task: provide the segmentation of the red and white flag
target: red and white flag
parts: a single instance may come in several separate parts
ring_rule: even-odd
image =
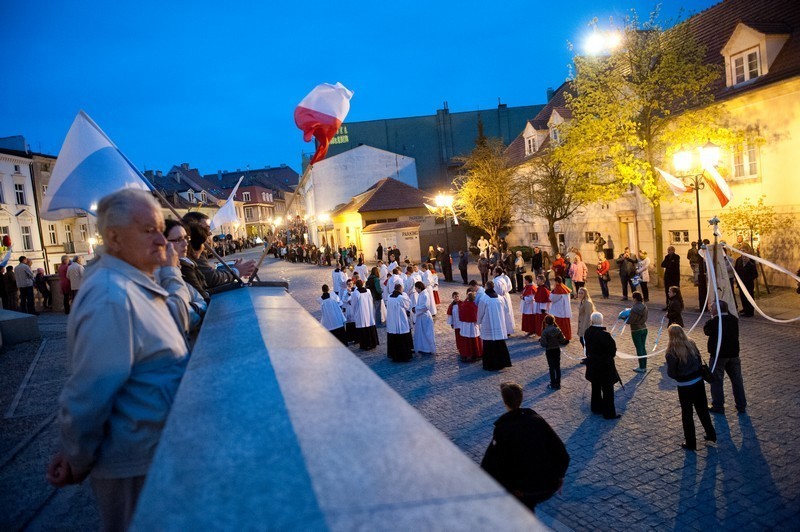
[[[726,206],[732,197],[732,193],[730,187],[714,166],[710,164],[704,164],[704,167],[707,173],[705,180],[717,197],[722,207]]]
[[[311,165],[323,159],[327,153],[329,144],[348,114],[350,107],[350,100],[354,93],[338,82],[334,85],[326,83],[316,86],[299,104],[295,110],[294,116],[297,127],[304,132],[304,141],[309,142],[312,136],[316,138],[318,145],[315,153],[310,162]]]
[[[665,171],[661,169],[656,167],[655,169],[659,172],[675,196],[678,196],[682,194],[693,190],[693,187],[686,186],[681,180],[677,178]]]

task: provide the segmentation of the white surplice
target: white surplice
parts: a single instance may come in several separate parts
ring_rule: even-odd
[[[431,300],[427,290],[418,293],[418,299],[415,310],[414,347],[416,352],[431,353],[435,353],[436,349],[435,343],[434,326],[430,310],[430,304]]]
[[[402,293],[395,297],[389,296],[387,303],[387,318],[386,323],[387,333],[392,334],[404,334],[410,332],[410,325],[407,312],[411,310],[411,302],[409,298],[406,294]]]
[[[346,273],[340,270],[332,272],[332,289],[336,294],[340,294],[346,287],[346,283],[347,277]]]
[[[478,320],[481,338],[488,341],[501,340],[506,340],[508,335],[506,327],[506,303],[504,298],[484,295],[481,300],[478,306]]]
[[[367,290],[363,293],[355,290],[352,295],[350,303],[353,307],[353,320],[357,328],[364,328],[376,325],[375,320],[373,302],[371,292]]]
[[[494,278],[495,290],[499,297],[503,298],[505,302],[505,313],[506,329],[508,334],[512,334],[515,328],[515,320],[513,312],[512,301],[509,292],[511,288],[510,278],[509,280],[507,276],[502,275]]]
[[[325,299],[320,297],[319,299],[321,306],[321,323],[326,329],[330,331],[341,328],[345,325],[346,320],[338,301],[332,297]]]

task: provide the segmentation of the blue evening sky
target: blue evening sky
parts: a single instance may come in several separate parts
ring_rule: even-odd
[[[248,1],[28,1],[0,1],[4,79],[0,85],[0,137],[23,134],[33,150],[56,155],[76,113],[83,108],[140,169],[166,169],[185,161],[204,173],[285,163],[299,171],[301,151],[312,151],[293,122],[293,108],[317,83],[339,81],[355,92],[348,121],[357,121],[432,114],[447,100],[451,112],[495,108],[499,99],[510,106],[544,103],[546,87],[556,87],[566,79],[572,55],[566,41],[580,45],[594,16],[604,28],[611,17],[619,21],[634,7],[644,18],[656,4],[640,0],[588,1],[405,1],[296,2]],[[677,20],[716,4],[716,0],[669,0],[663,3],[661,21]]]

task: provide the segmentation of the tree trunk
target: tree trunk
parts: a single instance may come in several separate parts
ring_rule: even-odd
[[[659,203],[653,207],[655,240],[655,256],[653,261],[656,271],[656,287],[663,287],[663,270],[661,266],[661,262],[664,256],[663,235],[663,224],[661,208],[661,204]]]
[[[555,260],[555,254],[559,251],[558,244],[554,227],[554,223],[552,220],[548,220],[548,229],[547,236],[548,234],[548,239],[550,243],[552,251],[551,260]]]

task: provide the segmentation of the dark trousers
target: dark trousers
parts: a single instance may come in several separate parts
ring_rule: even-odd
[[[687,386],[678,386],[678,394],[681,410],[681,416],[686,446],[690,448],[696,448],[696,434],[693,411],[696,411],[706,434],[706,438],[712,440],[716,440],[716,433],[709,413],[704,381],[700,380],[694,384]]]
[[[579,289],[584,287],[585,285],[585,281],[573,281],[575,286],[575,293],[576,295]]]
[[[644,302],[648,302],[649,300],[649,295],[648,282],[640,281],[639,288],[639,290],[642,294]]]
[[[620,279],[622,286],[623,297],[627,299],[628,297],[628,288],[630,287],[631,292],[635,291],[635,289],[630,279],[626,277],[621,276]]]
[[[486,286],[484,285],[487,283],[488,279],[488,272],[481,272],[481,279],[482,285]]]
[[[730,379],[735,405],[738,410],[744,411],[747,405],[745,393],[743,385],[743,378],[741,368],[741,362],[739,357],[729,358],[720,357],[713,374],[714,380],[711,384],[712,406],[719,408],[724,407],[724,377],[726,373]],[[713,368],[713,356],[708,365]]]
[[[560,387],[561,376],[560,359],[560,347],[555,349],[548,349],[545,353],[548,365],[550,378],[550,383],[552,387]]]
[[[465,269],[460,269],[460,273],[464,284],[468,284],[468,275],[466,267]]]
[[[8,293],[2,297],[3,309],[9,310],[16,311],[18,306],[18,293],[15,289],[15,291]]]
[[[33,285],[28,287],[19,287],[20,299],[20,307],[22,311],[31,314],[36,314],[34,296],[34,289]]]
[[[602,414],[605,419],[612,419],[616,417],[616,413],[614,401],[614,383],[606,383],[592,382],[591,399],[591,412],[598,414]]]
[[[522,291],[524,286],[523,274],[521,273],[516,273],[515,275],[516,279],[516,283],[517,289],[518,291]]]
[[[64,313],[68,315],[70,311],[71,295],[71,291],[69,292],[62,292],[63,299]]]

